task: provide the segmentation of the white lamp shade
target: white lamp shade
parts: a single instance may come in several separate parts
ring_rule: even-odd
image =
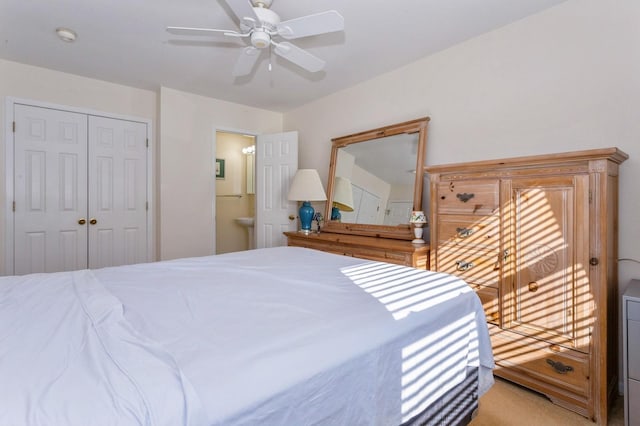
[[[315,169],[298,169],[294,177],[288,194],[288,200],[295,201],[325,201],[327,198],[318,173]]]
[[[337,208],[342,211],[351,212],[354,210],[353,192],[350,180],[344,177],[336,176],[335,180],[335,184],[333,196],[333,206]]]

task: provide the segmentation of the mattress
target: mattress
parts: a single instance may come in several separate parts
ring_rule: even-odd
[[[281,247],[220,255],[85,271],[0,278],[0,424],[311,425],[400,425],[414,418],[467,378],[469,369],[477,371],[477,388],[480,395],[491,386],[493,362],[489,337],[480,300],[465,282],[449,275],[293,247]]]

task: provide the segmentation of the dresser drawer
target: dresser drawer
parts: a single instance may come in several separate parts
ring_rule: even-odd
[[[499,293],[497,288],[488,287],[475,284],[470,284],[482,302],[487,322],[497,324],[499,323],[500,316],[499,303]]]
[[[453,244],[446,244],[438,247],[436,254],[435,269],[440,272],[445,272],[454,275],[463,279],[469,283],[474,283],[486,286],[497,287],[499,278],[499,252],[494,250],[487,250],[474,246],[470,246],[463,249]]]
[[[499,219],[497,215],[483,216],[443,215],[438,218],[437,231],[438,242],[440,245],[447,244],[458,246],[474,245],[480,247],[490,250],[495,250],[499,249],[500,237]]]
[[[496,212],[499,206],[499,180],[454,181],[438,182],[437,190],[438,214],[488,215]]]
[[[495,326],[489,326],[495,361],[500,367],[506,367],[559,388],[565,389],[580,395],[586,396],[589,392],[589,356],[585,354],[515,333],[499,329]]]

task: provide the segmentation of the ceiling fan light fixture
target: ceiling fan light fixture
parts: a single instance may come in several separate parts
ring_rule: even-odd
[[[77,34],[72,30],[67,28],[61,27],[55,29],[55,31],[57,35],[62,41],[70,43],[75,41],[77,37]]]
[[[269,34],[264,31],[255,30],[251,35],[251,44],[255,47],[259,49],[265,48],[269,46],[271,42],[271,38]]]
[[[252,0],[252,5],[255,7],[265,8],[269,8],[271,6],[272,2],[272,0]]]

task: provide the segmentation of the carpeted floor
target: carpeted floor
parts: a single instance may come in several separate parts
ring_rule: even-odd
[[[553,426],[557,425],[568,426],[594,426],[593,422],[579,415],[551,403],[547,398],[542,395],[504,380],[496,378],[494,386],[484,395],[480,398],[479,413],[469,425],[474,426]],[[623,426],[623,397],[618,397],[609,415],[608,424],[612,426]]]

